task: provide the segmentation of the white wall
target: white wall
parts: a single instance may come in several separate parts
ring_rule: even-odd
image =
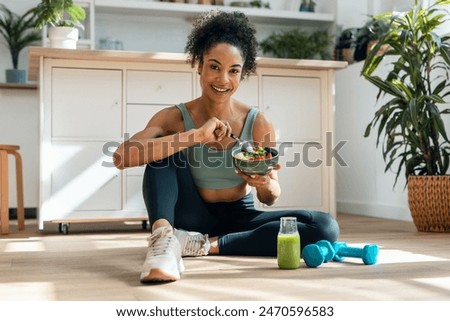
[[[39,194],[38,188],[39,184],[39,175],[38,148],[39,144],[38,135],[39,131],[38,102],[38,91],[34,89],[0,89],[0,144],[7,144],[20,145],[23,164],[24,190],[24,199],[25,207],[37,207]],[[40,0],[2,0],[1,3],[5,5],[12,11],[18,14],[22,14],[29,9],[35,6]],[[5,70],[13,68],[9,52],[3,42],[3,38],[0,38],[0,82],[5,82]],[[15,167],[14,158],[9,157],[9,174],[10,190],[9,197],[10,207],[17,207],[17,202],[15,188]],[[19,69],[27,69],[28,63],[28,50],[24,49],[19,56]]]
[[[337,210],[341,212],[404,220],[411,220],[407,206],[407,199],[404,187],[405,181],[404,176],[400,177],[395,189],[393,187],[395,176],[392,172],[384,173],[384,162],[381,155],[381,150],[376,148],[376,132],[367,138],[363,137],[367,125],[371,120],[375,111],[375,101],[377,93],[377,89],[360,76],[362,62],[352,64],[347,68],[336,73],[336,141],[346,141],[346,145],[342,149],[340,154],[348,166],[344,167],[337,166],[336,170],[337,182]]]
[[[338,0],[337,17],[336,24],[344,29],[358,27],[362,26],[369,18],[369,16],[390,11],[400,11],[408,9],[414,4],[414,0],[377,0],[373,1],[367,0]]]
[[[38,207],[38,195],[39,177],[38,173],[39,167],[39,161],[38,157],[39,153],[39,125],[38,121],[39,117],[38,94],[38,90],[22,89],[0,89],[0,144],[6,144],[19,145],[23,163],[24,195],[24,199],[25,207]],[[15,188],[15,164],[13,156],[9,157],[9,174],[10,190],[9,197],[10,207],[16,208],[17,204]]]
[[[391,172],[384,173],[385,164],[381,154],[381,147],[376,149],[376,131],[368,138],[363,137],[366,126],[372,120],[376,107],[376,101],[377,89],[367,81],[360,77],[362,62],[352,64],[346,69],[338,71],[336,75],[336,139],[347,141],[345,147],[342,151],[342,155],[349,167],[337,167],[336,173],[337,177],[337,208],[339,212],[343,212],[410,221],[412,220],[409,211],[407,201],[407,192],[405,188],[405,177],[401,174],[397,184],[394,189],[395,174]],[[367,6],[372,14],[376,14],[393,10],[404,10],[413,5],[414,0],[390,1],[377,1]],[[349,4],[352,0],[346,0]],[[348,28],[355,25],[347,25]]]
[[[348,0],[338,0],[337,15],[336,24],[343,29],[352,28],[356,27],[361,26],[365,23],[368,18],[368,15],[372,14],[372,10],[368,1]]]

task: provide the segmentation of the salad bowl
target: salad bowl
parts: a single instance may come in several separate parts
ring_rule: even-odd
[[[279,152],[275,148],[267,147],[261,147],[257,148],[255,147],[254,153],[244,152],[240,148],[236,148],[232,150],[233,162],[234,166],[245,174],[250,175],[256,174],[261,175],[266,175],[270,171],[278,164],[279,158]]]

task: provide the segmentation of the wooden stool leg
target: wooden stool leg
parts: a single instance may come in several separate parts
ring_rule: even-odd
[[[1,227],[0,234],[9,234],[9,210],[8,201],[9,203],[8,182],[9,179],[8,174],[8,154],[5,150],[0,150],[0,217]]]
[[[16,168],[17,202],[17,211],[18,229],[22,231],[25,227],[24,201],[23,192],[23,177],[22,160],[21,155],[17,152],[12,150],[11,154],[13,154],[15,158],[16,162]]]

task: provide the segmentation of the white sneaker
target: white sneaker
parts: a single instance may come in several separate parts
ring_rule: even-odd
[[[191,232],[179,229],[175,229],[174,233],[178,240],[181,246],[182,257],[189,256],[204,256],[208,254],[210,248],[210,244],[207,233],[204,235],[198,232]]]
[[[172,227],[163,226],[156,229],[148,239],[148,243],[149,247],[140,278],[142,283],[175,281],[180,279],[180,275],[184,270],[183,261],[181,255],[181,249],[179,241],[174,235]]]

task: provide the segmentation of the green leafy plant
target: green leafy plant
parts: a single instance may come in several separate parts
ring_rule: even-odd
[[[419,1],[415,0],[414,6],[408,11],[401,13],[387,13],[373,17],[388,22],[388,29],[368,55],[362,69],[362,76],[379,89],[377,101],[384,96],[383,103],[366,129],[365,136],[369,136],[372,129],[377,128],[377,146],[382,143],[382,153],[386,163],[385,170],[392,170],[396,172],[395,185],[400,174],[404,170],[406,176],[413,175],[444,175],[448,172],[450,156],[450,143],[442,117],[450,113],[450,109],[443,107],[450,92],[450,55],[449,36],[439,36],[435,30],[444,23],[448,14],[441,6],[450,4],[450,0],[437,0],[435,4],[424,9]],[[387,55],[394,58],[389,66],[387,75],[384,79],[374,73]]]
[[[249,7],[261,8],[265,8],[270,9],[270,4],[269,2],[265,3],[263,1],[259,0],[253,0],[255,1],[250,1],[249,5],[251,6]]]
[[[19,55],[24,48],[41,39],[41,33],[34,28],[36,19],[32,9],[29,10],[22,15],[19,15],[11,11],[4,5],[0,3],[0,34],[4,39],[11,55],[12,63],[14,69],[18,69]]]
[[[310,33],[296,29],[295,29],[281,33],[274,33],[260,43],[260,46],[264,54],[268,53],[272,53],[275,57],[280,58],[307,59],[312,59],[319,57],[322,59],[330,59],[331,56],[330,51],[330,46],[332,42],[332,38],[327,31],[319,30]]]
[[[34,10],[37,17],[36,28],[42,28],[48,24],[52,26],[73,27],[84,28],[80,21],[84,21],[86,17],[86,12],[83,8],[75,4],[73,0],[42,0],[40,4],[38,4]]]

